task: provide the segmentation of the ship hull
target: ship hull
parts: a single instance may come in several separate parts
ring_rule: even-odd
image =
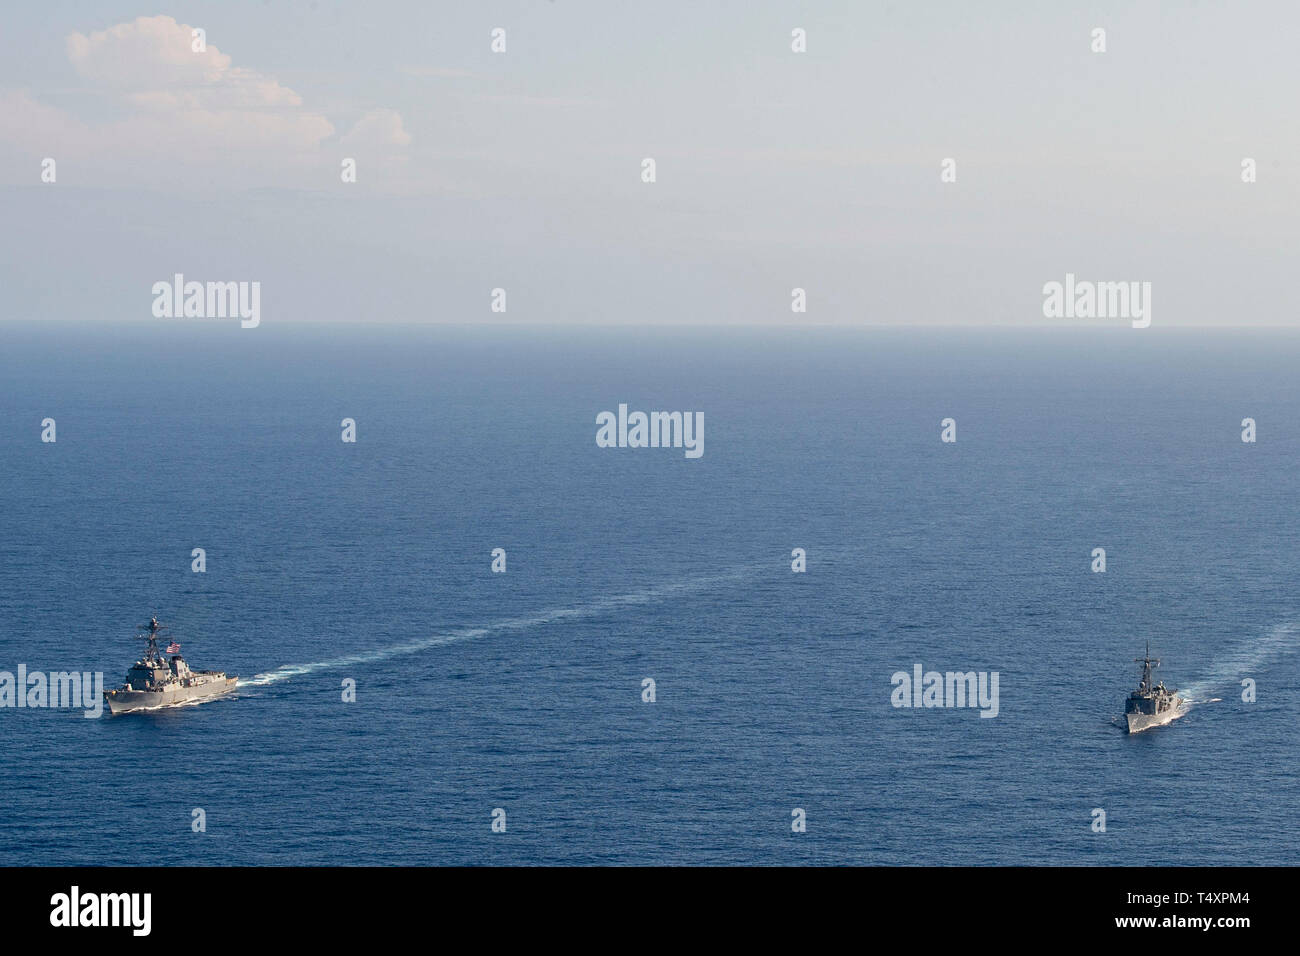
[[[1125,715],[1127,728],[1127,732],[1131,734],[1142,732],[1151,728],[1167,724],[1180,717],[1185,713],[1185,700],[1180,700],[1176,705],[1159,714],[1153,715],[1138,713],[1129,713]]]
[[[235,689],[238,678],[222,676],[198,685],[169,687],[156,691],[138,691],[125,688],[104,692],[105,701],[110,713],[115,714],[168,707],[221,696]]]

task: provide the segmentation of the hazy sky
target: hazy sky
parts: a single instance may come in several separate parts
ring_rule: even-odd
[[[263,321],[962,324],[1061,324],[1042,315],[1042,285],[1072,272],[1084,279],[1151,281],[1153,326],[1300,324],[1300,298],[1294,278],[1300,244],[1299,3],[662,2],[230,2],[143,7],[116,2],[9,5],[0,28],[0,318],[150,320],[151,285],[180,271],[193,280],[260,280]],[[808,314],[790,313],[790,289],[807,289]],[[508,314],[489,312],[492,288],[507,288]],[[357,159],[358,183],[340,182],[342,158]],[[1257,160],[1258,182],[1241,182],[1242,158]],[[191,27],[206,30],[207,52],[190,50]],[[657,183],[641,182],[642,158],[656,159]],[[957,182],[939,181],[943,158],[956,159]],[[791,52],[792,29],[807,30],[807,53]],[[43,158],[56,159],[57,183],[41,183]],[[506,53],[490,51],[494,27],[506,29]],[[1093,28],[1106,29],[1106,53],[1091,52]]]

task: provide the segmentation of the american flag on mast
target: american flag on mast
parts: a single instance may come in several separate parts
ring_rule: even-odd
[[[166,653],[172,654],[175,653],[179,653],[181,649],[180,645],[177,642],[173,641],[167,646]]]

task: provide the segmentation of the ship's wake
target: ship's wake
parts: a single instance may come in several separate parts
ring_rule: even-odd
[[[1256,676],[1258,670],[1271,660],[1295,652],[1300,641],[1300,622],[1285,622],[1273,626],[1262,636],[1244,640],[1211,665],[1209,673],[1203,678],[1190,684],[1181,691],[1191,704],[1216,702],[1222,698],[1208,698],[1209,694],[1230,684],[1239,684],[1245,678]]]
[[[770,569],[772,565],[754,565],[733,571],[653,587],[625,594],[612,596],[576,607],[557,608],[478,627],[452,629],[412,641],[304,664],[286,665],[238,682],[238,687],[255,687],[268,685],[318,671],[376,662],[400,656],[415,654],[435,647],[520,631],[560,621],[593,618],[631,607],[662,602],[673,597],[739,583],[751,579],[764,569]]]

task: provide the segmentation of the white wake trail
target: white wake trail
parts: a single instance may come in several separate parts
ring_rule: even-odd
[[[1223,657],[1214,662],[1208,675],[1183,689],[1183,693],[1193,702],[1199,702],[1202,697],[1226,684],[1239,684],[1243,678],[1254,676],[1261,667],[1274,658],[1297,650],[1297,637],[1300,633],[1300,623],[1286,622],[1273,626],[1261,637],[1243,641]]]
[[[631,593],[607,597],[583,606],[553,609],[480,627],[454,629],[406,643],[389,645],[371,650],[309,663],[289,665],[239,681],[238,687],[264,686],[317,671],[379,661],[399,656],[413,654],[436,647],[484,637],[499,633],[523,630],[563,620],[590,618],[629,607],[658,602],[680,594],[696,592],[749,579],[769,565],[756,565],[726,573],[658,586]]]

